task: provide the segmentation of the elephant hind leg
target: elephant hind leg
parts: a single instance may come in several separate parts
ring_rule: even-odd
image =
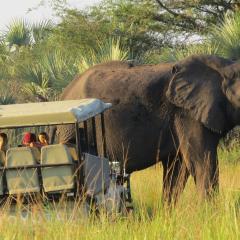
[[[173,204],[175,205],[180,195],[184,189],[187,182],[189,176],[189,172],[181,156],[177,156],[179,157],[174,157],[171,159],[165,162],[163,162],[163,192],[162,190],[163,201],[169,205]]]

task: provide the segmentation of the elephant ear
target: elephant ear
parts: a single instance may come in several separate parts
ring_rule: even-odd
[[[224,131],[226,123],[224,105],[225,107],[225,97],[223,93],[221,88],[222,78],[220,74],[215,70],[211,68],[202,62],[195,60],[191,60],[193,61],[183,62],[178,65],[175,65],[172,70],[173,76],[171,80],[166,94],[169,100],[175,105],[186,110],[190,113],[192,117],[201,122],[207,127],[216,132],[220,133]]]

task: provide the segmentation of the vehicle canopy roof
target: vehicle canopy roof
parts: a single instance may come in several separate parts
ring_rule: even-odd
[[[88,98],[90,99],[72,100],[60,101],[48,102],[28,103],[20,104],[0,105],[0,128],[26,127],[29,126],[54,125],[55,124],[65,124],[85,121],[86,120],[94,116],[103,112],[112,106],[111,103],[105,103],[98,99]]]

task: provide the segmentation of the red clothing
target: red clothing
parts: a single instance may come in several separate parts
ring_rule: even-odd
[[[24,146],[37,147],[39,148],[43,146],[38,142],[36,140],[36,135],[32,133],[28,132],[26,133],[25,133],[23,138],[22,143]]]

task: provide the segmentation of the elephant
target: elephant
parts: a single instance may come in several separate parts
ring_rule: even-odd
[[[64,90],[61,99],[66,100],[85,98],[97,98],[113,104],[113,108],[105,113],[107,151],[110,158],[120,159],[124,163],[125,171],[130,174],[135,171],[140,170],[161,162],[163,169],[163,180],[162,195],[164,202],[175,203],[183,190],[190,175],[193,177],[200,197],[205,199],[212,196],[219,186],[219,170],[217,154],[217,147],[220,140],[233,128],[240,123],[240,64],[224,58],[212,55],[194,55],[174,63],[164,63],[153,65],[138,65],[130,62],[114,61],[93,66],[85,72],[75,78]],[[58,132],[59,138],[72,136],[73,128],[61,127]]]

